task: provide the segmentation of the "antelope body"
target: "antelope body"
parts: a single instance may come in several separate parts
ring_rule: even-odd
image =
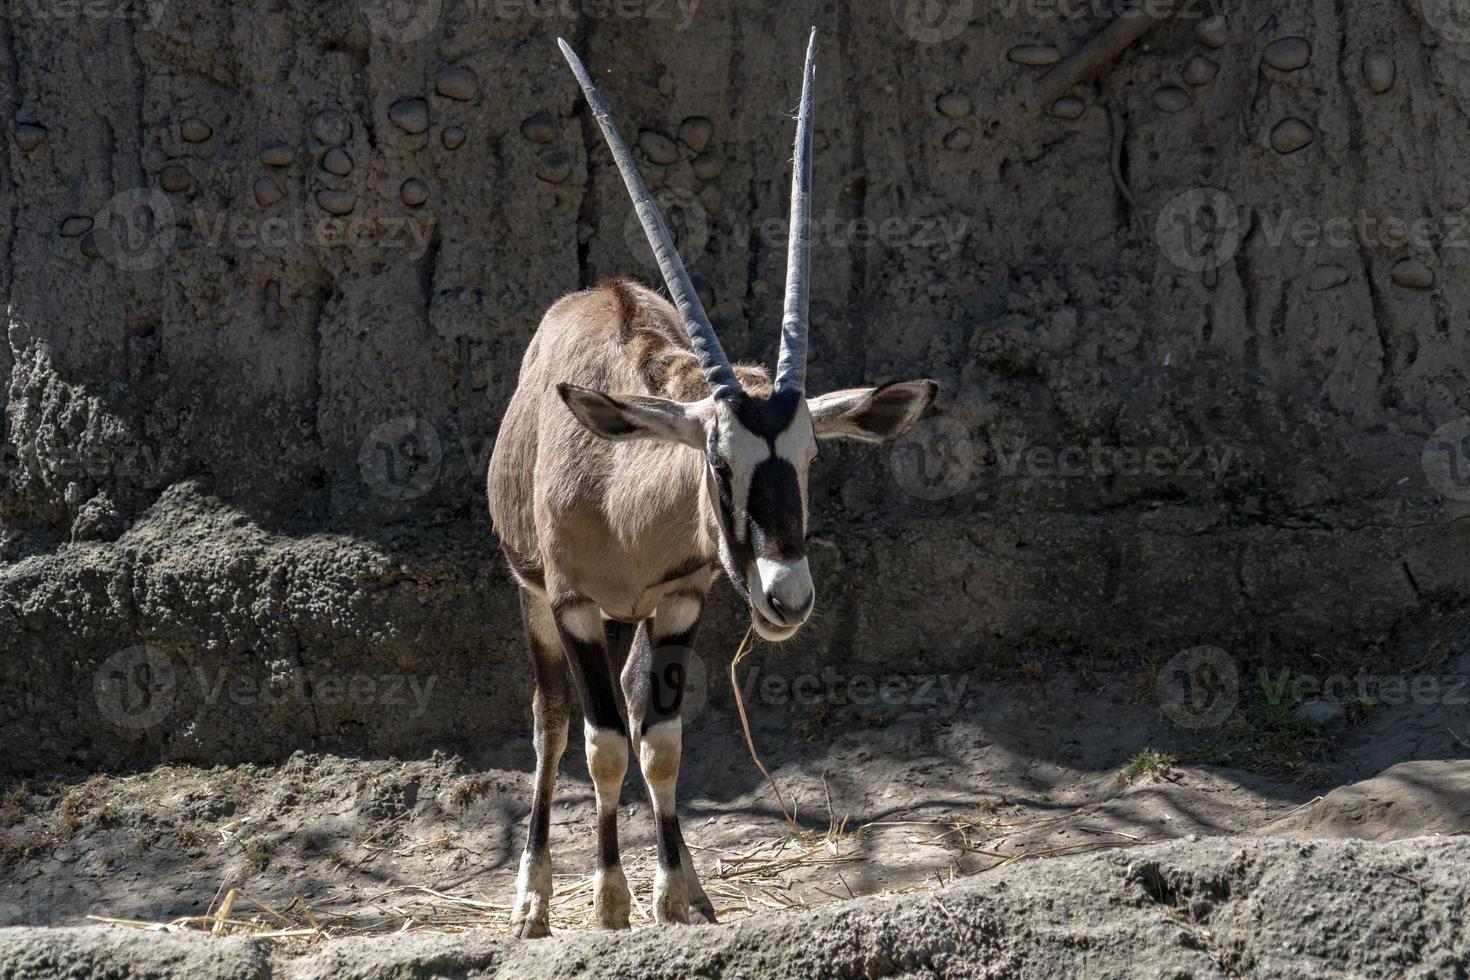
[[[604,928],[628,927],[630,898],[618,857],[617,804],[632,744],[653,805],[658,849],[653,908],[657,922],[715,921],[713,908],[700,885],[679,828],[674,797],[681,750],[680,708],[687,661],[709,590],[721,569],[749,604],[754,631],[770,641],[792,637],[811,614],[816,598],[805,555],[807,476],[819,439],[842,437],[882,443],[909,430],[935,396],[932,381],[904,382],[807,398],[804,391],[815,30],[807,54],[795,157],[787,292],[778,373],[728,362],[649,194],[591,79],[564,40],[560,43],[624,177],[674,303],[638,283],[620,279],[562,298],[548,310],[529,347],[490,462],[487,487],[492,520],[516,581],[534,673],[535,791],[511,926],[522,937],[548,934],[551,879],[548,840],[553,783],[567,737],[569,677],[582,705],[587,760],[596,793],[599,858],[594,880],[595,917]]]

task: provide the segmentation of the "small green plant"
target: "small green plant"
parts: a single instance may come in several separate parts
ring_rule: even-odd
[[[1365,697],[1355,695],[1343,701],[1347,723],[1351,725],[1357,725],[1365,723],[1375,715],[1378,706],[1371,700]]]
[[[244,843],[244,853],[249,864],[258,873],[262,872],[268,867],[272,848],[269,842],[260,836],[256,836],[251,838]]]
[[[1179,759],[1177,755],[1162,752],[1146,747],[1134,755],[1125,765],[1119,775],[1119,781],[1126,785],[1145,777],[1158,778],[1168,773],[1173,766]]]

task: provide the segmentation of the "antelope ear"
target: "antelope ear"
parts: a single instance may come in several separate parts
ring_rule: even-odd
[[[930,379],[886,384],[875,388],[851,389],[826,394],[807,401],[817,438],[845,438],[874,443],[888,442],[900,437],[909,431],[932,402],[938,391],[938,384]]]
[[[611,441],[649,440],[684,444],[702,450],[706,447],[706,438],[700,403],[687,403],[641,395],[621,395],[617,397],[566,383],[559,383],[556,388],[558,394],[576,419],[593,434]]]

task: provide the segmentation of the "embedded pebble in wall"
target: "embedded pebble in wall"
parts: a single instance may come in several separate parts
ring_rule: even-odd
[[[1196,56],[1188,62],[1183,73],[1184,80],[1189,84],[1195,86],[1201,86],[1210,83],[1217,75],[1220,67],[1217,62],[1207,57],[1201,56]]]
[[[454,150],[464,143],[466,136],[465,130],[459,127],[451,127],[445,129],[442,134],[442,142],[445,148],[450,150]]]
[[[555,141],[559,134],[559,126],[556,120],[546,112],[538,112],[527,118],[521,123],[521,132],[526,139],[539,143],[549,143]]]
[[[564,182],[570,177],[572,170],[572,157],[564,151],[554,150],[543,155],[537,169],[537,177],[549,183],[558,184]]]
[[[1007,54],[1007,58],[1013,63],[1029,67],[1043,67],[1055,64],[1060,58],[1059,50],[1055,46],[1038,44],[1023,44],[1012,47]]]
[[[339,176],[346,176],[352,172],[354,164],[349,154],[340,147],[334,147],[325,154],[322,163],[323,169],[332,174]]]
[[[426,202],[429,196],[428,187],[424,182],[416,178],[409,178],[403,182],[400,191],[401,200],[407,205],[414,207],[420,206]]]
[[[973,134],[967,129],[962,127],[955,129],[945,136],[944,143],[945,148],[950,150],[961,151],[968,149],[973,145]]]
[[[60,226],[60,233],[63,237],[72,238],[79,237],[85,234],[92,228],[93,218],[82,216],[72,216],[65,219]]]
[[[1391,273],[1392,280],[1395,284],[1409,288],[1422,289],[1429,289],[1435,284],[1435,274],[1426,264],[1416,259],[1404,259],[1396,264]]]
[[[281,167],[289,165],[295,157],[292,149],[284,143],[274,143],[264,147],[259,156],[259,160],[263,165],[273,167]]]
[[[1161,111],[1169,113],[1176,113],[1188,108],[1192,105],[1192,100],[1188,93],[1179,88],[1171,86],[1157,90],[1152,97],[1153,104]]]
[[[160,173],[160,185],[165,191],[174,192],[180,192],[188,189],[192,183],[192,177],[188,169],[179,164],[170,164],[162,169]]]
[[[1346,283],[1350,277],[1348,271],[1340,266],[1332,265],[1326,265],[1315,268],[1311,274],[1307,287],[1314,292],[1320,292],[1335,288]]]
[[[48,131],[45,127],[37,124],[24,123],[18,125],[15,130],[15,137],[17,145],[23,150],[28,152],[36,148],[45,140]]]
[[[703,152],[708,145],[713,135],[713,123],[706,117],[690,117],[681,123],[678,134],[680,140],[696,154]]]
[[[445,97],[461,101],[468,101],[474,98],[478,89],[478,79],[471,70],[462,66],[452,65],[441,68],[436,78],[436,91]]]
[[[661,166],[670,165],[678,161],[679,152],[676,144],[663,134],[648,130],[640,131],[638,139],[638,146],[649,159],[653,163]]]
[[[1080,118],[1085,112],[1086,104],[1082,99],[1072,96],[1064,96],[1056,101],[1051,108],[1051,112],[1054,117],[1066,120],[1074,120]]]
[[[963,92],[951,91],[943,94],[936,100],[936,107],[941,114],[951,119],[959,119],[969,116],[973,107],[971,98]]]
[[[692,168],[696,177],[702,181],[711,181],[720,176],[725,168],[725,161],[720,155],[712,151],[707,151],[696,157],[692,162]]]
[[[180,125],[180,136],[185,142],[198,143],[206,141],[212,134],[212,128],[204,121],[196,117],[191,117],[182,121]]]
[[[707,215],[714,217],[719,215],[722,205],[722,200],[719,189],[712,185],[701,190],[697,196]]]
[[[394,103],[389,109],[389,118],[398,128],[411,135],[423,134],[430,126],[429,106],[423,98],[413,98]]]
[[[355,196],[352,192],[332,189],[324,189],[317,192],[316,199],[320,207],[329,213],[336,215],[345,215],[351,212],[355,205]]]
[[[1312,55],[1311,43],[1304,38],[1294,36],[1281,39],[1270,44],[1264,52],[1263,61],[1271,67],[1284,72],[1299,70],[1310,63]]]
[[[95,228],[85,233],[80,242],[80,250],[83,255],[89,258],[101,258],[102,252],[97,242]]]
[[[255,182],[253,189],[254,198],[260,206],[267,207],[281,200],[284,195],[283,191],[279,184],[274,178],[267,176],[259,179]]]
[[[1389,55],[1381,51],[1375,51],[1364,54],[1362,67],[1364,78],[1373,94],[1383,94],[1392,87],[1396,74],[1395,62]]]
[[[1208,47],[1217,49],[1226,45],[1229,41],[1229,30],[1228,23],[1223,16],[1215,15],[1201,22],[1196,29],[1196,37],[1198,41]]]
[[[324,109],[314,117],[311,127],[312,134],[325,145],[338,145],[347,141],[351,134],[351,124],[342,113],[334,109]]]
[[[1315,132],[1311,126],[1303,120],[1290,116],[1276,125],[1270,137],[1272,147],[1282,154],[1290,154],[1305,147],[1315,140]]]

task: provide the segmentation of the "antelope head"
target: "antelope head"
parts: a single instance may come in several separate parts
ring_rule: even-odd
[[[768,641],[788,640],[805,623],[815,607],[815,592],[806,555],[808,476],[820,440],[843,438],[875,443],[892,441],[910,430],[936,395],[938,384],[928,380],[892,383],[873,388],[850,389],[808,398],[805,388],[809,295],[813,80],[816,32],[813,28],[807,52],[794,152],[787,280],[778,364],[771,395],[755,397],[741,387],[655,204],[584,65],[564,40],[558,41],[613,154],[712,394],[693,403],[639,395],[613,395],[565,384],[557,390],[576,418],[595,435],[612,440],[653,440],[685,444],[704,453],[705,496],[717,534],[720,559],[733,585],[749,602],[754,630]]]

